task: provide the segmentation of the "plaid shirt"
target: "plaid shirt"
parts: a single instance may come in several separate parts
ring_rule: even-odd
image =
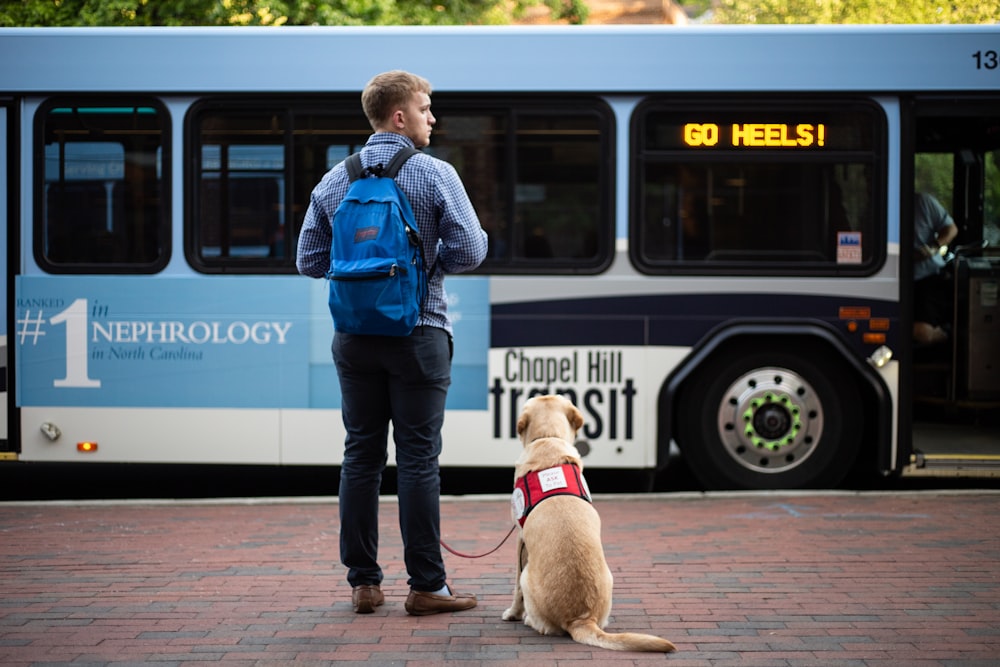
[[[475,269],[487,254],[487,238],[458,174],[449,163],[420,152],[408,159],[397,175],[396,181],[410,202],[423,246],[425,265],[428,271],[435,267],[428,286],[428,294],[418,324],[437,327],[452,333],[443,281],[445,273],[458,273]],[[329,268],[333,215],[346,193],[350,182],[343,161],[331,169],[313,190],[298,241],[297,252],[297,268],[301,274],[316,278],[324,277]],[[400,148],[414,145],[406,136],[381,131],[372,135],[361,152],[362,163],[365,167],[380,163],[386,165]]]

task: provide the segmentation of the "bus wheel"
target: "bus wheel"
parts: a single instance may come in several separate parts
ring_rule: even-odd
[[[755,353],[741,356],[730,354],[712,359],[697,376],[685,383],[678,406],[679,436],[682,455],[701,482],[709,488],[774,489],[797,488],[829,488],[837,485],[853,466],[862,432],[862,412],[858,389],[843,365],[811,348],[806,353]]]

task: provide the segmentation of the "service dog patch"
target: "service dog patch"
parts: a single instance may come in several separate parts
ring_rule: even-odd
[[[531,510],[539,503],[548,498],[558,495],[573,495],[592,503],[589,489],[578,467],[573,464],[562,464],[562,465],[540,471],[532,471],[516,481],[511,500],[512,517],[522,526]]]

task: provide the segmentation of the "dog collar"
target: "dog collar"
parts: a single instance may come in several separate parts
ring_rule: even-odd
[[[570,495],[582,498],[588,502],[592,502],[590,492],[578,466],[568,463],[539,471],[530,471],[524,476],[516,480],[511,500],[512,516],[522,527],[528,515],[534,507],[544,500],[557,495]]]

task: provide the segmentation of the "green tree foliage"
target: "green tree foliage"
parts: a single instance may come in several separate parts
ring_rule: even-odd
[[[376,0],[39,0],[0,0],[0,26],[200,26],[367,25],[428,25],[505,24],[522,15],[528,7],[544,4],[550,8],[553,18],[581,24],[586,20],[587,8],[585,0]]]
[[[984,236],[993,248],[1000,247],[1000,149],[986,154],[985,159],[985,176],[984,180],[986,184],[984,195]]]
[[[749,0],[720,0],[714,22],[732,24],[958,24],[992,23],[1000,19],[1000,0]]]
[[[915,171],[914,186],[916,191],[928,193],[932,195],[950,209],[953,195],[953,170],[954,156],[950,153],[924,153],[915,155]]]

